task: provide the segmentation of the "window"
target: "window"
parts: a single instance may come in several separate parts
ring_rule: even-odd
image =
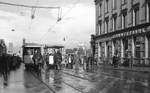
[[[105,13],[109,12],[108,11],[108,6],[109,8],[108,1],[109,0],[106,0],[105,5]]]
[[[99,16],[101,16],[102,12],[102,4],[99,4]]]
[[[147,22],[150,22],[150,3],[148,3],[146,7],[147,12],[146,10],[147,15],[146,16]]]
[[[105,20],[105,33],[108,33],[108,27],[109,21],[107,17]]]
[[[127,26],[127,12],[123,12],[125,13],[122,13],[122,29],[126,28]]]
[[[133,26],[135,26],[139,24],[139,7],[135,6],[135,8],[133,10]]]
[[[117,27],[116,25],[117,25],[116,21],[117,19],[116,15],[115,18],[114,16],[112,21],[114,21],[112,23],[113,27],[113,31],[115,31]]]
[[[126,0],[121,0],[122,5],[123,4],[126,4]]]
[[[98,28],[99,36],[102,32],[102,25],[103,24],[99,23]]]
[[[145,41],[144,37],[140,36],[138,37],[136,37],[135,40],[135,57],[139,58],[140,59],[136,61],[138,65],[139,64],[143,63],[144,60],[141,59],[145,57],[145,42],[143,41]]]
[[[116,9],[116,0],[112,0],[112,9]]]

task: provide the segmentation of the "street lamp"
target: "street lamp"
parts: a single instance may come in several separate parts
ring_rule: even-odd
[[[16,29],[11,29],[12,32],[16,31],[14,30]]]

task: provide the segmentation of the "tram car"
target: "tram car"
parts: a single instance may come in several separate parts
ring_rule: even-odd
[[[23,56],[22,54],[24,65],[25,63],[25,68],[28,69],[32,68],[33,65],[34,67],[34,62],[32,58],[36,51],[40,51],[41,53],[42,45],[41,44],[31,43],[24,43],[23,48]]]
[[[56,57],[58,51],[61,53],[59,54],[62,54],[63,49],[64,47],[65,46],[57,45],[45,45],[44,50],[45,53],[44,53],[46,57],[45,62],[46,60],[46,64],[49,69],[55,69],[56,68],[58,64],[57,64],[56,60],[60,59],[59,58],[57,58]],[[59,55],[61,56],[60,58],[63,58],[61,57],[63,56],[62,55]]]

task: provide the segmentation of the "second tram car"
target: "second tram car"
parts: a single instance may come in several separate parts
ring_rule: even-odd
[[[52,69],[56,69],[62,67],[60,66],[61,64],[62,58],[62,54],[64,46],[58,45],[45,45],[44,49],[45,53],[44,53],[46,57],[46,63],[48,67],[48,68]],[[58,55],[58,50],[60,53],[59,54],[61,55]],[[60,62],[59,60],[60,58]]]
[[[42,45],[41,44],[31,43],[24,43],[23,48],[23,54],[22,58],[23,56],[23,61],[25,65],[26,69],[28,69],[32,67],[33,65],[34,67],[34,60],[33,62],[32,58],[35,53],[35,51],[40,51],[41,53]]]

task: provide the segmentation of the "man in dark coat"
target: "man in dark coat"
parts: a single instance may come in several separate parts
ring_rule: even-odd
[[[56,63],[55,61],[56,65],[56,69],[59,69],[57,70],[61,69],[62,56],[62,55],[59,50],[58,50],[56,54],[54,55],[55,57],[54,56]]]
[[[37,50],[35,54],[33,55],[33,59],[35,67],[36,72],[37,71],[40,71],[42,69],[43,63],[43,58],[40,52],[40,51]]]

